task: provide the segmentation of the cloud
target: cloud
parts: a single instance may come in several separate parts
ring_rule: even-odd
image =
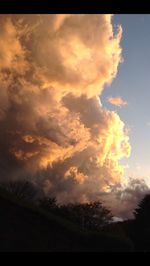
[[[131,149],[127,129],[117,113],[110,111],[103,107],[100,98],[106,84],[111,84],[117,73],[118,67],[121,62],[121,51],[120,42],[123,29],[118,25],[118,31],[114,33],[111,15],[0,15],[0,88],[0,147],[0,180],[18,179],[29,176],[46,194],[56,196],[59,202],[99,200],[106,196],[108,203],[117,195],[115,188],[124,182],[124,166],[119,163],[121,158],[130,156]],[[112,209],[118,213],[117,209],[111,205]]]
[[[117,187],[113,187],[111,193],[108,194],[110,195],[104,195],[104,201],[106,201],[108,206],[111,206],[112,204],[112,209],[114,213],[115,213],[117,217],[120,217],[124,219],[132,219],[134,216],[133,212],[136,207],[146,194],[150,194],[150,189],[143,179],[130,178],[127,184],[125,185],[121,185]]]
[[[107,101],[111,104],[115,106],[121,107],[127,105],[127,102],[125,101],[120,97],[113,97],[111,96],[107,98]]]
[[[28,69],[28,63],[25,59],[25,51],[18,38],[18,33],[16,27],[14,26],[10,17],[6,17],[3,15],[1,15],[0,22],[0,29],[1,27],[0,34],[0,68],[4,70],[10,68],[17,72],[19,71],[20,75],[21,73],[25,73],[23,72]]]

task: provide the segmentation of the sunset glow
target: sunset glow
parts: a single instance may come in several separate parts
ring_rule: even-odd
[[[48,195],[53,193],[61,203],[80,201],[87,202],[94,200],[103,200],[111,209],[114,214],[120,216],[129,215],[136,202],[130,200],[127,193],[121,194],[122,189],[126,189],[132,182],[133,194],[137,187],[133,181],[129,181],[125,174],[127,168],[122,159],[130,158],[132,149],[129,127],[116,108],[123,107],[124,111],[128,108],[128,100],[120,94],[113,96],[112,84],[119,75],[119,66],[124,64],[121,43],[124,32],[122,25],[118,24],[114,27],[112,15],[62,15],[0,15],[0,125],[1,129],[0,136],[0,168],[2,180],[15,179],[22,179],[26,174]],[[104,101],[103,97],[106,90],[108,94]],[[111,104],[115,109],[108,108]],[[146,183],[145,191],[149,190]]]

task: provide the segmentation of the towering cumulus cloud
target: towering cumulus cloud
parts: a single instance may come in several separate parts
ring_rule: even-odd
[[[120,42],[122,31],[120,25],[114,33],[111,15],[0,15],[0,22],[0,148],[0,180],[14,179],[29,176],[48,193],[56,195],[60,202],[77,201],[85,201],[98,199],[103,195],[109,194],[113,187],[118,185],[123,179],[124,167],[118,163],[122,157],[130,155],[130,146],[127,131],[117,113],[107,110],[102,106],[100,98],[105,85],[111,84],[117,73],[118,66],[121,61],[121,53]]]

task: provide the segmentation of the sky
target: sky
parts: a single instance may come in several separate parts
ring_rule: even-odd
[[[149,108],[149,49],[150,45],[149,30],[150,16],[139,15],[78,14],[18,15],[0,15],[0,150],[0,182],[28,179],[47,196],[56,197],[59,203],[101,201],[110,208],[115,216],[122,217],[131,217],[133,210],[139,201],[150,189],[143,179],[149,184],[149,133],[150,129]]]
[[[113,20],[113,25],[121,24],[123,31],[121,43],[123,61],[119,67],[118,74],[111,84],[111,86],[104,90],[101,98],[104,105],[110,110],[116,110],[121,118],[129,129],[129,133],[131,148],[131,154],[129,158],[121,160],[127,167],[125,174],[127,176],[139,177],[145,178],[150,186],[150,115],[150,56],[150,15],[135,14],[131,15],[119,14],[121,15],[114,15]],[[114,97],[121,96],[128,104],[121,107],[121,108],[110,104],[107,99],[110,95]]]

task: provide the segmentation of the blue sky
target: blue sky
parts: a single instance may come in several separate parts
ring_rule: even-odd
[[[104,106],[111,110],[116,110],[120,117],[125,123],[128,128],[130,128],[130,133],[129,133],[132,150],[130,158],[122,160],[123,163],[128,165],[129,167],[126,171],[126,176],[145,177],[150,185],[150,15],[144,15],[114,15],[113,20],[114,26],[121,23],[123,30],[123,34],[121,44],[123,50],[122,53],[124,61],[119,67],[118,75],[109,88],[108,86],[104,91],[101,99]],[[121,96],[124,100],[128,102],[128,105],[121,108],[113,106],[107,102],[107,97],[111,95],[112,97]]]

